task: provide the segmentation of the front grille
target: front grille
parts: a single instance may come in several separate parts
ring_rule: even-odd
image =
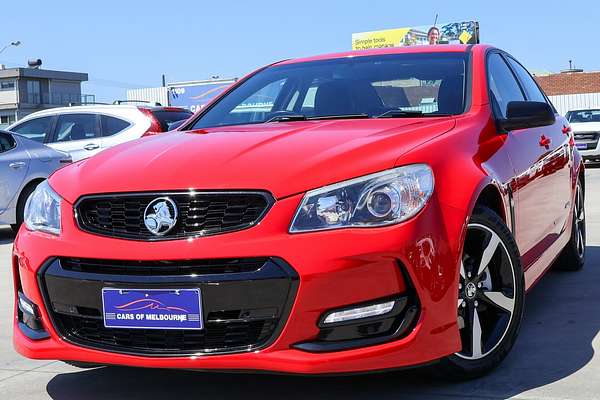
[[[124,275],[157,276],[192,275],[202,275],[221,274],[254,272],[261,268],[267,260],[266,258],[234,259],[196,260],[188,260],[176,261],[172,260],[158,261],[135,261],[131,260],[125,261],[121,260],[116,262],[112,260],[98,259],[61,258],[61,265],[64,270],[97,274]]]
[[[575,133],[574,138],[578,148],[584,150],[596,149],[598,142],[600,138],[600,132],[586,132],[584,133]]]
[[[212,354],[250,351],[266,347],[273,342],[281,331],[290,312],[298,285],[298,275],[288,264],[279,258],[264,257],[260,258],[140,262],[116,260],[96,260],[77,258],[54,258],[41,268],[38,277],[46,309],[56,330],[64,339],[73,344],[113,352],[154,356],[181,356],[201,353]],[[137,329],[106,328],[103,321],[102,289],[107,287],[121,289],[179,289],[200,288],[204,326],[203,330]],[[189,273],[192,269],[198,273]]]
[[[193,352],[201,349],[205,352],[217,351],[225,346],[229,349],[242,349],[258,344],[264,343],[272,334],[276,326],[276,322],[273,318],[269,320],[247,321],[223,323],[207,321],[204,330],[165,330],[143,329],[117,329],[104,327],[103,319],[57,314],[56,321],[64,332],[68,332],[71,338],[93,345],[118,349],[127,349],[133,352],[154,353],[164,353]]]
[[[88,232],[107,236],[138,240],[165,240],[188,237],[212,235],[245,229],[254,225],[262,219],[274,201],[269,194],[262,192],[177,192],[173,193],[146,193],[85,196],[76,203],[77,221],[81,229]],[[160,197],[169,197],[176,205],[178,213],[174,227],[162,236],[154,235],[145,225],[144,214],[149,204]]]

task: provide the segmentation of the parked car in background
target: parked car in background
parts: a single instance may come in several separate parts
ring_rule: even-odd
[[[0,225],[11,225],[16,232],[22,222],[25,203],[38,184],[44,180],[53,172],[62,166],[71,162],[71,157],[67,154],[57,151],[35,141],[4,131],[0,131]]]
[[[99,105],[64,107],[41,111],[30,115],[10,126],[8,130],[61,151],[70,153],[74,162],[93,155],[104,149],[132,140],[136,139],[148,134],[167,131],[170,123],[189,118],[193,114],[186,109],[175,107],[124,105]]]
[[[600,148],[599,144],[600,134],[600,108],[594,109],[574,110],[567,112],[566,117],[569,122],[574,135],[574,139],[577,147],[583,157],[586,161],[600,162]]]

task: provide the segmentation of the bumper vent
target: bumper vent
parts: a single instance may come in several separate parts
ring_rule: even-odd
[[[266,257],[261,258],[141,262],[58,258],[49,261],[40,271],[38,276],[44,299],[45,307],[57,332],[67,341],[76,345],[119,353],[154,356],[177,356],[199,354],[217,354],[243,352],[264,348],[274,341],[282,330],[293,303],[298,285],[298,277],[295,271],[281,259]],[[106,328],[103,320],[102,289],[107,287],[127,289],[132,288],[170,289],[177,288],[199,288],[202,296],[204,330],[134,329]],[[198,273],[189,273],[192,269]]]
[[[274,202],[272,196],[264,192],[176,192],[174,193],[145,193],[86,196],[79,200],[75,206],[78,224],[81,230],[100,235],[135,240],[170,240],[180,238],[214,235],[249,228],[260,221]],[[175,225],[166,234],[159,236],[152,233],[146,226],[144,219],[145,210],[151,202],[162,197],[168,197],[177,206],[177,216]]]

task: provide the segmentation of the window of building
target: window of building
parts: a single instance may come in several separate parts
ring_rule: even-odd
[[[40,104],[41,102],[41,88],[40,81],[30,80],[28,81],[27,82],[27,97],[28,101],[27,102],[31,104]]]
[[[0,125],[9,125],[15,122],[16,120],[14,115],[0,115]]]
[[[3,80],[1,81],[0,82],[0,91],[4,91],[15,90],[15,81],[13,80]]]

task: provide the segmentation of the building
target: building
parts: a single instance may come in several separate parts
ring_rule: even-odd
[[[153,103],[157,103],[164,106],[174,106],[186,108],[193,112],[197,111],[221,93],[237,80],[237,78],[229,79],[215,79],[196,81],[169,83],[165,87],[134,89],[127,90],[127,101],[143,101]]]
[[[0,127],[4,127],[27,115],[40,110],[67,105],[71,103],[87,103],[94,102],[94,96],[81,94],[81,82],[88,80],[88,73],[83,73],[49,70],[34,68],[6,68],[0,64]]]
[[[557,109],[559,113],[563,115],[570,110],[592,108],[600,108],[600,71],[594,72],[585,72],[581,70],[572,69],[557,73],[552,74],[536,75],[535,78]]]

